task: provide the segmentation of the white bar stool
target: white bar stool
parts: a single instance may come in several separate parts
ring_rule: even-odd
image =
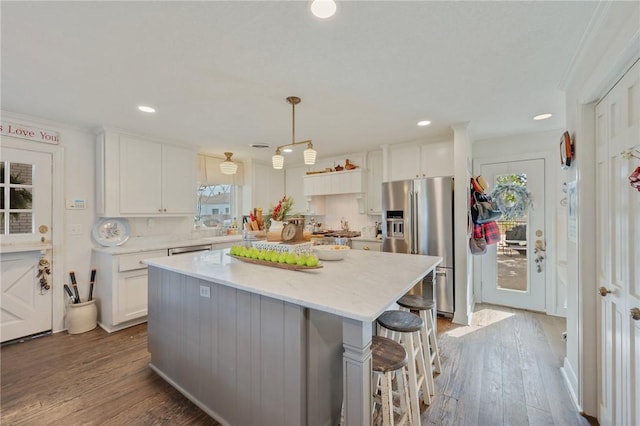
[[[420,397],[419,392],[422,391],[422,398],[426,405],[431,405],[431,396],[428,384],[424,354],[420,335],[421,331],[424,326],[424,322],[420,317],[409,312],[401,311],[386,311],[377,318],[378,323],[381,327],[381,332],[384,337],[388,336],[390,332],[396,332],[399,338],[400,343],[404,346],[408,356],[407,371],[410,402],[410,408],[413,425],[420,425],[420,407],[419,403]]]
[[[375,426],[381,420],[383,426],[407,425],[411,424],[409,395],[403,369],[407,364],[408,360],[407,353],[403,346],[393,340],[379,336],[373,336],[371,345],[372,357],[372,371],[378,375],[378,380],[375,380],[374,398],[372,418]],[[396,410],[393,400],[394,393],[393,388],[393,380],[395,376],[396,382],[396,392],[399,396],[399,410]],[[376,405],[380,406],[380,415],[375,416],[377,409]],[[396,423],[394,412],[398,411],[399,417]]]
[[[433,373],[441,373],[441,364],[436,336],[434,323],[435,311],[435,303],[419,295],[405,295],[396,302],[404,311],[418,311],[420,318],[424,321],[424,326],[421,332],[421,337],[426,366],[430,373],[428,375],[429,387],[435,395],[435,386],[433,378]]]

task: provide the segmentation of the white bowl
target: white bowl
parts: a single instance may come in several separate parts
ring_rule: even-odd
[[[313,248],[319,260],[341,260],[345,258],[349,251],[350,247],[343,245],[318,245],[313,247]]]

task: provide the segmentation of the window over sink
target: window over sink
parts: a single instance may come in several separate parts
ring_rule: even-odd
[[[233,219],[238,217],[235,207],[239,191],[238,186],[225,184],[208,184],[204,185],[200,185],[197,190],[197,207],[194,222],[196,227],[212,227],[230,225]]]

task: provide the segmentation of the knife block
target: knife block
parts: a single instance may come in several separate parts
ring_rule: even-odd
[[[94,329],[97,325],[97,312],[96,299],[92,299],[91,301],[84,302],[76,304],[71,303],[67,305],[67,330],[69,334],[77,334],[86,332]]]

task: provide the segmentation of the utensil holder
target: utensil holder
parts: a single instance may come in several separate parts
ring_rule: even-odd
[[[92,330],[97,327],[97,312],[96,299],[92,299],[91,301],[84,302],[76,304],[68,304],[67,311],[67,330],[69,334],[77,334],[86,332]]]

